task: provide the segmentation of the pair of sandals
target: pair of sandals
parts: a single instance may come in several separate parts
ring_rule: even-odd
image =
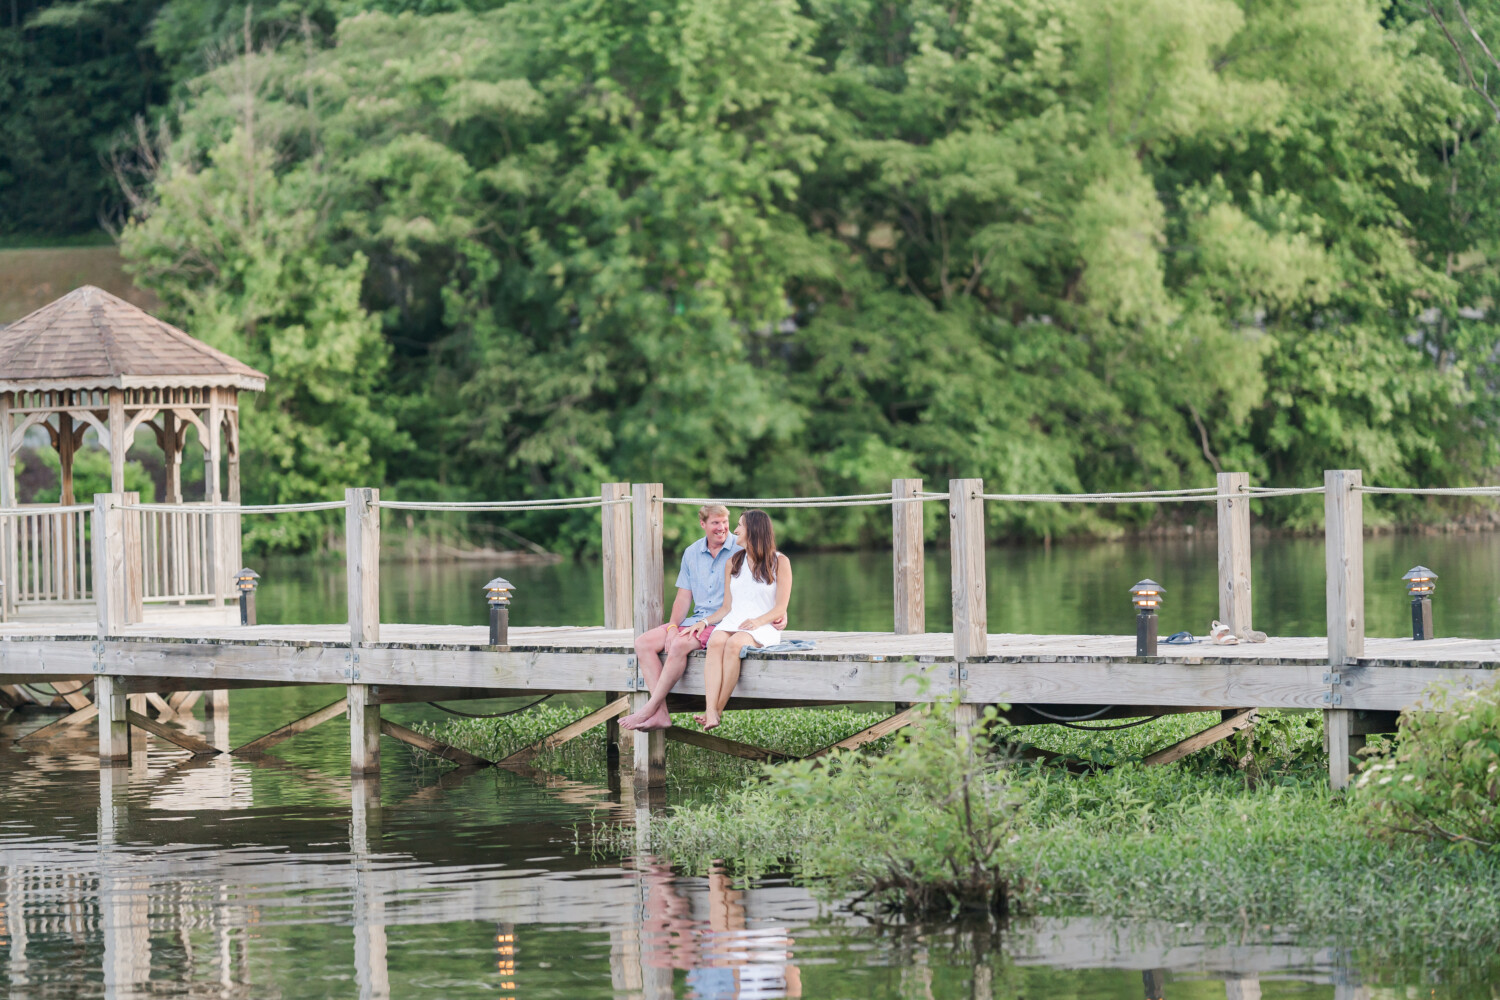
[[[1235,645],[1240,643],[1241,639],[1233,634],[1228,626],[1215,619],[1211,624],[1207,640],[1214,645]],[[1193,644],[1201,641],[1186,631],[1180,631],[1162,640],[1164,644],[1177,645]],[[1247,633],[1243,641],[1253,643],[1266,641],[1266,633],[1251,629]]]

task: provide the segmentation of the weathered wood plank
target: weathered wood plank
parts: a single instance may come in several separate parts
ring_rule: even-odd
[[[342,698],[305,716],[230,751],[233,756],[251,756],[263,753],[272,746],[285,740],[305,732],[346,712],[348,705],[348,698]]]
[[[371,700],[371,687],[366,684],[350,684],[346,686],[350,729],[351,761],[351,774],[379,773],[380,705]]]
[[[463,766],[482,767],[492,766],[493,762],[469,753],[461,749],[414,731],[388,720],[382,719],[380,723],[380,732],[397,740]]]
[[[612,502],[631,499],[631,485],[627,483],[604,483],[601,489],[601,497],[605,504],[601,509],[601,530],[604,614],[605,627],[612,629],[631,629],[633,622],[632,560],[633,556],[632,537],[631,505]]]
[[[502,759],[499,763],[505,765],[525,763],[540,753],[558,747],[597,726],[626,713],[630,708],[630,696],[624,696],[595,711],[584,716]]]
[[[694,730],[673,726],[663,731],[666,739],[745,759],[759,761],[788,760],[796,759],[793,755],[785,754]]]
[[[172,718],[176,714],[169,702],[156,692],[145,692],[144,698],[151,706],[155,707],[158,713],[158,718]]]
[[[1362,474],[1361,470],[1326,470],[1325,475],[1325,527],[1328,658],[1331,672],[1338,673],[1364,656],[1365,637],[1363,559]],[[1347,786],[1349,776],[1347,746],[1351,722],[1346,707],[1342,707],[1342,691],[1332,690],[1325,709],[1325,732],[1328,736],[1330,784],[1336,790]]]
[[[84,707],[18,738],[14,742],[19,743],[45,740],[63,730],[79,726],[95,719],[100,714],[97,705],[90,703]]]
[[[632,486],[633,620],[635,636],[639,636],[664,621],[663,530],[662,483],[637,483]],[[664,786],[665,780],[665,740],[660,730],[632,735],[635,781],[648,788]],[[638,668],[634,668],[632,656],[631,676],[625,683],[610,686],[608,690],[626,690],[634,688]],[[647,692],[637,692],[641,697],[634,699],[636,710],[644,706]]]
[[[379,606],[380,508],[373,506],[379,499],[379,490],[368,488],[346,488],[346,560],[348,617],[350,641],[355,644],[379,642]]]
[[[953,638],[954,658],[962,668],[973,657],[987,654],[987,602],[984,539],[983,482],[979,479],[950,480],[949,512],[951,531],[950,540],[952,572]],[[965,733],[977,723],[977,711],[966,694],[954,708],[954,724]],[[954,686],[962,692],[964,684],[961,673],[954,681]]]
[[[1257,709],[1247,708],[1237,712],[1229,718],[1147,756],[1142,763],[1147,766],[1160,765],[1174,762],[1237,733],[1253,726],[1257,717]]]
[[[197,736],[178,729],[174,729],[135,711],[127,711],[126,717],[129,724],[146,731],[168,742],[188,750],[196,756],[216,755],[222,752]]]
[[[1251,596],[1251,543],[1250,498],[1244,490],[1249,484],[1248,472],[1230,472],[1217,474],[1218,493],[1223,497],[1217,501],[1219,620],[1228,626],[1233,634],[1242,638],[1252,629]]]
[[[91,700],[81,691],[88,686],[88,681],[74,680],[60,680],[53,683],[54,691],[75,711],[83,709],[92,704]]]
[[[893,539],[892,544],[894,595],[894,632],[899,635],[925,633],[925,563],[922,503],[914,501],[892,504]],[[922,491],[923,479],[896,479],[892,481],[893,500],[917,497]]]
[[[95,704],[99,711],[99,754],[102,762],[125,761],[129,759],[130,751],[129,723],[127,719],[127,708],[126,695],[119,678],[105,675],[95,678]]]
[[[921,708],[913,707],[889,717],[851,736],[822,748],[808,755],[808,759],[822,757],[836,750],[854,749],[879,739],[911,724]]]

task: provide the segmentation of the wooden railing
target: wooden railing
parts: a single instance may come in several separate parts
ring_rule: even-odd
[[[213,599],[226,591],[228,576],[237,569],[239,515],[214,513],[205,507],[184,504],[181,511],[150,510],[130,512],[141,518],[143,600],[147,602],[181,602]],[[214,517],[223,519],[220,553],[215,551]],[[233,542],[222,541],[232,535]]]
[[[142,601],[149,603],[180,603],[221,600],[231,591],[230,578],[241,562],[240,514],[213,511],[206,505],[184,504],[177,510],[139,510],[122,512],[121,527],[130,538],[129,547],[139,544],[139,587]],[[3,586],[3,607],[13,609],[56,602],[91,601],[95,595],[92,537],[96,519],[92,506],[29,505],[0,515],[0,582]]]
[[[49,505],[0,518],[0,548],[6,551],[4,580],[7,600],[12,604],[58,601],[86,601],[92,599],[92,553],[90,545],[90,509],[83,507],[60,508]]]

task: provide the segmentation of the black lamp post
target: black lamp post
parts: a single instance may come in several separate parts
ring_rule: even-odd
[[[235,575],[235,585],[239,593],[240,617],[241,625],[256,625],[256,618],[255,594],[258,584],[259,574],[249,568],[241,568]]]
[[[1139,582],[1131,588],[1132,604],[1137,610],[1137,639],[1136,656],[1157,656],[1158,621],[1157,610],[1162,604],[1165,589],[1153,580],[1146,579]]]
[[[489,645],[508,645],[508,611],[512,586],[508,581],[497,576],[485,585],[489,609]]]
[[[1435,590],[1436,574],[1428,568],[1419,565],[1406,573],[1402,579],[1407,582],[1407,592],[1411,599],[1413,639],[1419,641],[1433,638],[1432,595]]]

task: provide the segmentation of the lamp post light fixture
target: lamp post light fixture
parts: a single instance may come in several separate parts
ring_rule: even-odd
[[[1158,620],[1157,611],[1163,602],[1164,588],[1153,580],[1146,579],[1139,582],[1130,589],[1133,606],[1137,609],[1136,656],[1157,656]]]
[[[1408,571],[1402,579],[1407,582],[1407,592],[1411,599],[1413,639],[1419,641],[1433,638],[1432,595],[1435,590],[1436,573],[1420,565]]]
[[[505,578],[497,577],[485,584],[489,609],[489,644],[495,646],[508,645],[508,614],[512,585]]]
[[[239,594],[240,618],[241,625],[257,625],[256,617],[255,594],[258,584],[259,574],[250,568],[242,568],[235,573],[234,585]]]

